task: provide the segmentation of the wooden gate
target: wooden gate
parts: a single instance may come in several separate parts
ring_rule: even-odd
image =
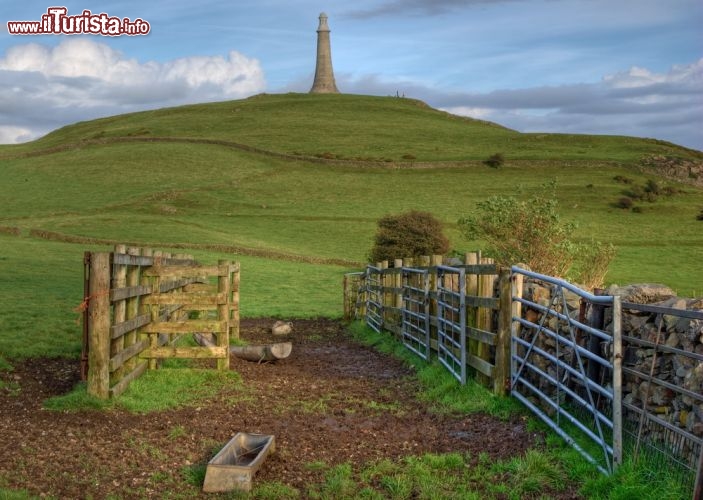
[[[148,250],[118,246],[114,252],[85,252],[84,335],[82,365],[82,375],[87,381],[87,393],[104,399],[119,395],[147,369],[157,369],[159,360],[169,358],[216,359],[218,369],[229,369],[229,336],[239,337],[239,264],[223,260],[214,266],[203,266],[188,256],[174,256]],[[212,335],[216,347],[179,347],[175,343],[183,334],[199,333]]]

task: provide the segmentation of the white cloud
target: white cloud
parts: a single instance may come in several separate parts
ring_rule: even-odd
[[[104,44],[85,38],[68,38],[53,48],[34,43],[10,47],[0,61],[0,125],[4,131],[0,136],[0,142],[9,142],[36,137],[56,127],[76,121],[141,109],[154,108],[189,103],[241,98],[263,91],[265,87],[263,71],[258,61],[232,50],[227,56],[207,56],[187,57],[165,62],[140,62]]]
[[[5,144],[11,144],[24,142],[32,138],[32,133],[30,129],[21,127],[7,126],[0,126],[0,143]]]
[[[613,75],[606,75],[603,79],[604,83],[613,88],[631,88],[646,87],[658,84],[680,84],[685,86],[700,85],[703,81],[703,58],[694,63],[689,65],[674,65],[668,73],[655,73],[645,68],[635,66],[626,71],[620,72]]]

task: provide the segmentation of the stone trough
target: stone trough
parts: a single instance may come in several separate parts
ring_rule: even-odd
[[[275,452],[275,440],[273,435],[268,435],[239,432],[208,463],[203,488],[203,492],[226,492],[235,490],[250,491],[252,487],[252,481],[254,474],[259,470],[269,453]]]

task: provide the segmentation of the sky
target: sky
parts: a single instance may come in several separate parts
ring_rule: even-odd
[[[308,92],[314,76],[318,17],[323,10],[329,17],[333,66],[338,89],[343,93],[407,96],[456,114],[492,121],[522,132],[552,132],[621,135],[656,138],[703,151],[703,0],[419,0],[295,1],[273,0],[184,1],[142,0],[41,2],[28,0],[0,4],[0,143],[26,142],[67,124],[115,114],[194,103],[246,98],[259,93]],[[53,20],[60,14],[49,14],[50,7],[65,7],[67,16],[81,16],[83,12],[148,23],[149,34],[112,36],[97,34],[10,35],[8,22]]]

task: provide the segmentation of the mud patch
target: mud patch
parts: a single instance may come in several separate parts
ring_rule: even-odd
[[[54,412],[42,409],[42,400],[68,391],[78,380],[78,360],[29,360],[15,365],[15,371],[0,373],[5,384],[0,390],[0,442],[5,444],[0,450],[0,488],[25,489],[32,495],[48,495],[61,498],[162,497],[168,494],[192,497],[204,496],[193,480],[217,450],[238,431],[275,434],[277,452],[269,457],[254,482],[277,481],[305,492],[308,485],[322,480],[322,472],[308,465],[323,462],[329,466],[349,462],[357,471],[370,461],[431,452],[469,452],[473,458],[483,453],[494,459],[520,455],[534,444],[536,436],[528,432],[521,418],[504,422],[483,414],[455,416],[434,414],[416,396],[419,386],[410,367],[351,340],[339,323],[326,320],[295,321],[291,340],[295,343],[290,357],[277,363],[259,364],[231,358],[231,369],[239,372],[247,388],[245,392],[225,390],[200,405],[141,416],[119,411]],[[240,335],[251,343],[267,343],[284,338],[273,338],[269,330],[274,320],[243,320]]]

